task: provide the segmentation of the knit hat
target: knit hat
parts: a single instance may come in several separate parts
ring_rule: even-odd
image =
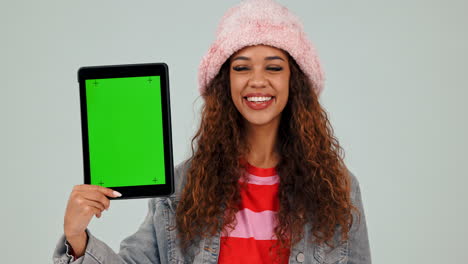
[[[229,9],[222,18],[216,32],[216,39],[200,62],[198,77],[200,94],[204,92],[209,82],[216,76],[222,65],[231,55],[244,47],[262,44],[271,46],[282,49],[290,54],[298,64],[301,69],[314,85],[318,97],[323,89],[324,75],[314,47],[307,38],[300,20],[285,7],[272,0],[244,0],[239,4]]]

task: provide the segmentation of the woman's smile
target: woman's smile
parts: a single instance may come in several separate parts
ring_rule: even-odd
[[[270,94],[258,93],[250,93],[243,97],[247,106],[254,110],[262,110],[266,108],[272,104],[270,103],[273,103],[275,97]]]

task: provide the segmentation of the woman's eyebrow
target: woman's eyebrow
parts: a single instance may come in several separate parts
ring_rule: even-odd
[[[285,61],[284,60],[284,59],[278,56],[268,56],[270,57],[266,57],[265,60],[273,60],[277,59]],[[243,56],[239,56],[235,58],[231,61],[240,60],[250,60],[250,58]]]
[[[250,60],[250,58],[242,56],[239,56],[235,58],[231,61],[240,60]]]
[[[273,60],[277,59],[285,61],[284,60],[284,59],[278,56],[268,56],[270,57],[266,57],[265,60]]]

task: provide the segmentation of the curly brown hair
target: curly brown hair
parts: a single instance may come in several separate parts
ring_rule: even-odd
[[[358,210],[352,205],[350,196],[351,182],[347,169],[343,161],[344,153],[333,133],[326,111],[320,105],[312,83],[302,71],[292,57],[288,54],[291,73],[289,83],[289,100],[282,113],[275,147],[280,155],[277,171],[280,177],[279,190],[280,209],[277,215],[278,225],[273,231],[278,239],[277,245],[287,248],[302,239],[304,225],[308,222],[312,223],[311,228],[315,243],[325,243],[330,246],[337,227],[341,227],[341,241],[347,240],[353,220],[352,210]],[[235,213],[239,211],[240,195],[240,187],[238,182],[245,169],[240,161],[249,151],[249,147],[245,141],[244,119],[233,103],[229,89],[229,72],[230,60],[228,59],[222,66],[216,77],[210,82],[202,96],[206,104],[202,105],[200,126],[192,140],[192,149],[191,164],[187,174],[187,180],[176,210],[176,225],[183,250],[200,238],[212,236],[222,230],[231,230],[236,226]]]

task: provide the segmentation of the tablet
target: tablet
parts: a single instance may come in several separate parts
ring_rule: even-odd
[[[122,196],[114,199],[121,199],[144,198],[171,195],[174,191],[173,163],[168,71],[168,66],[164,63],[150,63],[148,64],[133,64],[81,67],[78,72],[80,99],[84,170],[84,183],[106,187],[120,192]]]

